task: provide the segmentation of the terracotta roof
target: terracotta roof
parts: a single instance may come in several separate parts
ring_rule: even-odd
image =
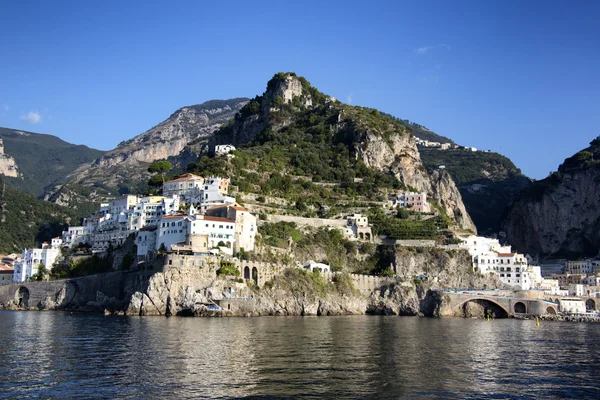
[[[208,221],[223,222],[231,223],[235,223],[235,221],[227,219],[227,218],[216,217],[208,216],[203,216],[203,219]]]
[[[177,182],[193,180],[199,179],[203,179],[202,177],[194,174],[187,173],[180,176],[181,177],[171,180],[167,181],[164,183],[173,182]]]
[[[248,210],[242,207],[237,205],[227,204],[222,204],[224,205],[220,205],[209,208],[208,210],[212,210],[214,209],[226,207],[230,207],[238,211],[241,211],[248,212]]]
[[[514,253],[498,253],[498,256],[501,257],[512,257],[516,254]]]
[[[14,269],[13,268],[9,266],[4,264],[0,264],[0,273],[13,273]]]
[[[179,214],[177,215],[172,215],[164,216],[163,219],[169,219],[180,218],[184,218],[188,215],[184,214]]]

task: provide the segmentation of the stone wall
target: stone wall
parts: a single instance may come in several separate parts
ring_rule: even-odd
[[[280,215],[270,215],[267,217],[267,221],[272,223],[283,222],[292,222],[296,223],[299,227],[304,227],[304,226],[317,228],[322,227],[335,227],[342,228],[347,226],[347,220],[343,219],[330,219],[308,218],[294,216]]]

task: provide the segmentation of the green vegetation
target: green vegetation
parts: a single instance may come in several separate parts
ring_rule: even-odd
[[[386,215],[380,208],[373,208],[368,211],[369,222],[373,224],[374,234],[379,235],[383,234],[392,239],[439,239],[441,236],[441,231],[448,228],[448,223],[442,216],[438,216],[422,220],[420,219],[415,220]],[[420,217],[419,213],[416,217]]]
[[[8,187],[2,191],[4,177],[0,176],[0,253],[20,253],[24,248],[39,246],[41,242],[48,241],[53,237],[60,236],[62,232],[69,224],[74,225],[79,224],[83,213],[88,210],[75,210],[44,201],[39,200]]]
[[[216,272],[219,277],[219,275],[230,276],[240,276],[240,273],[233,263],[224,261],[220,263],[220,267]]]
[[[45,188],[55,184],[60,181],[82,164],[90,163],[101,156],[104,152],[81,145],[76,145],[68,143],[55,136],[28,132],[5,128],[0,128],[0,136],[3,140],[5,152],[15,158],[21,178],[15,178],[9,177],[5,178],[7,185],[26,193],[37,197],[43,195]]]
[[[234,158],[220,157],[203,157],[187,166],[188,172],[209,175],[229,176],[241,192],[260,194],[259,202],[267,195],[281,197],[294,204],[290,212],[301,215],[326,217],[334,214],[330,210],[341,202],[383,200],[389,191],[406,187],[391,174],[366,167],[358,155],[367,133],[389,139],[396,135],[405,135],[409,132],[398,120],[382,115],[375,109],[351,106],[328,100],[326,96],[311,86],[307,80],[300,76],[304,95],[296,97],[291,104],[275,101],[276,110],[269,107],[274,106],[265,98],[287,74],[279,73],[270,81],[265,95],[256,97],[243,107],[233,121],[215,133],[218,142],[234,142],[238,148],[233,154]],[[234,132],[247,123],[261,125],[260,133],[243,143],[234,141]],[[313,107],[303,107],[303,96],[310,96],[312,100]],[[264,114],[265,109],[270,111]]]
[[[54,279],[60,279],[71,278],[90,275],[109,272],[113,271],[111,259],[110,255],[106,257],[101,257],[95,254],[90,257],[75,261],[71,260],[54,265],[50,275]]]
[[[157,175],[152,176],[148,183],[148,186],[153,187],[159,187],[163,185],[165,181],[165,176],[166,172],[167,172],[173,168],[173,164],[168,161],[164,160],[162,161],[158,161],[151,164],[148,168],[148,172],[156,174]]]
[[[421,157],[424,165],[429,170],[436,169],[443,164],[458,186],[476,182],[480,180],[503,180],[510,176],[521,175],[521,171],[515,166],[511,160],[497,153],[479,151],[473,152],[469,150],[457,149],[444,150],[444,151],[434,148],[420,148]]]
[[[292,222],[279,222],[277,223],[264,223],[258,230],[267,245],[283,248],[287,248],[288,242],[290,239],[296,242],[300,242],[303,236],[301,232],[296,228],[296,224]]]

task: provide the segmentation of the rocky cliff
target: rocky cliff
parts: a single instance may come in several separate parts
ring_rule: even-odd
[[[528,186],[532,182],[507,158],[497,153],[485,151],[473,151],[465,149],[455,149],[441,150],[437,148],[420,147],[419,150],[423,164],[429,171],[438,170],[441,165],[451,176],[460,191],[465,207],[480,233],[487,234],[497,233],[500,229],[500,222],[504,211],[513,201],[519,192]]]
[[[508,242],[520,251],[543,256],[561,256],[574,257],[586,255],[597,256],[600,245],[600,160],[600,138],[596,138],[586,149],[565,160],[558,170],[545,179],[534,183],[520,194],[508,211],[503,222],[503,228],[506,233]]]
[[[18,177],[18,171],[16,163],[13,157],[9,155],[4,153],[4,146],[2,138],[0,138],[0,174],[4,175],[8,177]]]
[[[149,164],[157,160],[165,159],[178,156],[190,142],[208,137],[223,124],[227,122],[247,103],[248,99],[244,98],[236,98],[229,100],[213,100],[197,105],[184,107],[176,111],[166,120],[147,131],[129,140],[123,142],[90,165],[82,166],[69,176],[68,183],[88,186],[97,185],[111,188],[125,187],[136,189],[140,184],[144,186],[150,175],[146,170]]]

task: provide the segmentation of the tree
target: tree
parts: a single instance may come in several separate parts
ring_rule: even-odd
[[[31,277],[32,280],[40,281],[44,280],[47,274],[47,270],[44,265],[45,264],[39,264],[38,268],[38,272]]]
[[[171,162],[164,160],[163,161],[159,161],[155,162],[148,167],[148,172],[153,173],[158,173],[160,177],[161,175],[163,185],[165,180],[164,177],[166,172],[173,168],[173,166]]]

